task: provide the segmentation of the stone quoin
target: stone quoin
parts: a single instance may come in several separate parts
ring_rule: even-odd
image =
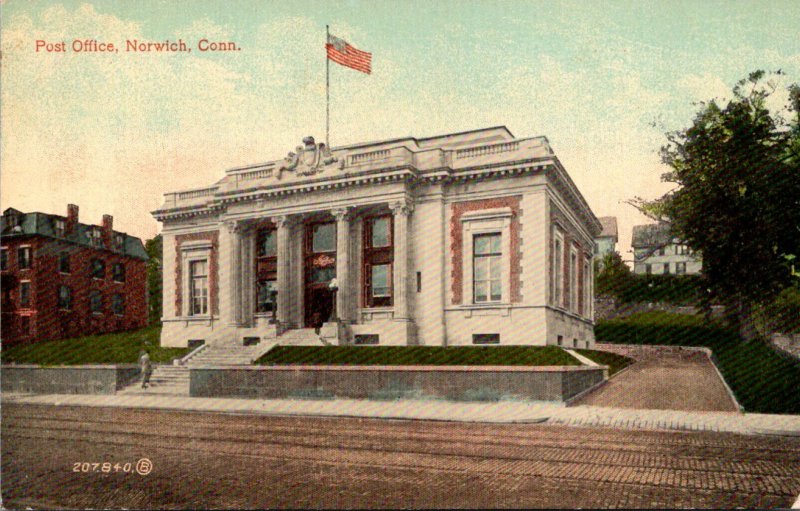
[[[409,137],[330,148],[309,136],[283,159],[227,170],[223,178],[212,186],[166,194],[164,204],[152,214],[163,224],[164,302],[162,346],[242,344],[246,340],[320,344],[318,335],[303,335],[322,323],[321,336],[332,344],[427,345],[556,345],[585,348],[594,347],[592,269],[594,241],[602,227],[544,137],[517,138],[504,126],[424,138]]]

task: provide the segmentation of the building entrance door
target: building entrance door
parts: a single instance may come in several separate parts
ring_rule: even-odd
[[[331,222],[306,223],[304,245],[304,285],[305,289],[304,298],[304,323],[306,328],[315,327],[327,321],[331,317],[333,310],[333,294],[329,287],[331,280],[336,277],[336,224]]]
[[[308,328],[316,327],[329,320],[332,315],[333,309],[333,294],[327,285],[320,287],[309,287],[306,292],[305,315],[305,326]]]

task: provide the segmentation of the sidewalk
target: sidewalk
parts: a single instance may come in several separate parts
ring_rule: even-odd
[[[5,393],[2,397],[3,404],[20,403],[65,406],[84,406],[137,408],[224,413],[342,417],[498,423],[542,423],[586,427],[610,427],[624,429],[647,429],[713,431],[747,434],[800,436],[800,415],[743,414],[732,412],[694,412],[671,410],[641,410],[592,406],[567,407],[555,403],[506,401],[486,403],[473,402],[457,403],[433,400],[370,401],[364,400],[275,400],[133,395],[41,395]]]

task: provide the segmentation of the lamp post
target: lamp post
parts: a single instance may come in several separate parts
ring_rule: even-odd
[[[338,321],[337,314],[337,293],[339,288],[337,279],[334,277],[330,282],[328,286],[332,293],[332,312],[329,321],[334,322]]]

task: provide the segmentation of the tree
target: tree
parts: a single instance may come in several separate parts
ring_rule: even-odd
[[[791,283],[791,275],[785,263],[786,256],[800,254],[800,89],[796,84],[789,88],[790,104],[782,111],[772,114],[766,106],[767,98],[777,90],[773,82],[765,81],[766,73],[757,71],[737,83],[733,90],[733,97],[724,108],[713,101],[703,104],[689,128],[667,134],[667,143],[661,150],[662,161],[672,169],[661,177],[663,181],[674,183],[677,188],[655,201],[634,200],[644,212],[669,222],[673,235],[685,241],[693,249],[703,254],[703,273],[712,292],[725,300],[734,322],[744,339],[752,339],[755,335],[751,318],[752,306],[772,299]]]
[[[162,314],[162,238],[160,234],[155,237],[146,241],[145,246],[146,251],[150,258],[147,267],[148,290],[149,296],[149,323],[154,324],[159,322]]]
[[[595,261],[595,291],[597,295],[619,296],[619,294],[629,283],[632,277],[630,269],[623,261],[621,256],[617,251],[606,253],[601,259]]]

